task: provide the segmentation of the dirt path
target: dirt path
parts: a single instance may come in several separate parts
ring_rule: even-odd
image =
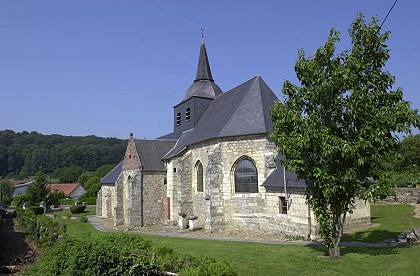
[[[418,204],[414,203],[411,203],[412,206],[414,206],[415,216],[413,217],[420,218],[420,204],[416,203]]]
[[[35,251],[31,245],[27,242],[25,238],[25,234],[21,231],[17,229],[11,214],[7,214],[0,228],[0,276],[3,273],[12,273],[16,272],[20,270],[25,266],[32,263],[35,259]]]

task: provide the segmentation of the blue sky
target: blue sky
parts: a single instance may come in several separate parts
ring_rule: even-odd
[[[104,137],[128,138],[131,131],[138,138],[154,138],[173,131],[173,106],[181,101],[195,76],[201,38],[201,26],[205,26],[205,40],[214,79],[224,92],[259,74],[278,96],[285,78],[297,83],[293,67],[299,49],[304,49],[309,56],[324,43],[332,26],[342,33],[338,50],[350,48],[347,30],[359,11],[368,19],[376,15],[382,22],[395,0],[362,1],[278,1],[86,1],[38,1],[0,0],[0,129],[36,131],[45,134],[58,134],[78,136],[93,135]],[[420,15],[420,0],[399,0],[382,28],[392,32],[388,44],[392,54],[386,68],[396,77],[396,86],[403,87],[405,99],[411,101],[413,108],[420,109],[420,99],[418,95],[420,71]]]

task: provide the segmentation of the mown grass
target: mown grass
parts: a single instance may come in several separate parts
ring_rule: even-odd
[[[51,214],[57,217],[79,217],[84,216],[95,215],[96,213],[96,208],[86,208],[84,212],[82,213],[77,214],[73,214],[68,210],[58,211],[54,211],[47,214]]]
[[[342,241],[378,242],[389,239],[393,239],[397,235],[407,231],[411,231],[413,227],[420,226],[420,219],[414,217],[415,214],[413,206],[406,204],[392,204],[388,205],[382,204],[384,205],[371,205],[371,211],[372,223],[377,224],[378,225],[365,230],[350,234],[345,234]]]
[[[183,254],[190,254],[203,257],[211,257],[217,260],[230,262],[239,275],[289,275],[293,273],[299,275],[420,275],[420,245],[414,245],[402,247],[369,248],[363,247],[342,247],[342,258],[336,259],[324,258],[325,250],[322,246],[285,245],[244,242],[206,240],[182,238],[175,238],[151,236],[145,236],[150,240],[164,244]],[[347,240],[355,239],[359,241],[378,241],[392,233],[398,233],[409,230],[415,225],[420,226],[420,221],[413,217],[414,213],[411,205],[372,205],[372,215],[374,223],[381,223],[379,226],[346,236]],[[93,235],[120,235],[116,233],[100,233],[89,224],[71,220],[62,220],[67,226],[69,236],[75,237],[87,237]]]

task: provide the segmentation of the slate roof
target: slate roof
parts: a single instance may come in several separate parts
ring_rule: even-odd
[[[276,169],[268,176],[262,186],[267,187],[284,187],[284,168],[280,161],[285,159],[284,158],[286,157],[279,155],[278,154],[275,158]],[[306,182],[302,180],[299,180],[297,175],[294,171],[290,171],[286,170],[286,186],[290,188],[290,187],[295,188],[305,188],[306,186]]]
[[[123,161],[122,161],[117,165],[101,179],[100,184],[115,184],[116,181],[122,170]]]
[[[203,40],[200,49],[199,59],[197,69],[196,77],[192,85],[188,89],[184,99],[184,101],[194,96],[209,98],[213,99],[223,93],[219,86],[214,82],[212,75],[205,45]]]
[[[180,137],[174,148],[163,157],[165,159],[175,156],[188,146],[200,142],[215,138],[268,133],[272,131],[273,127],[272,121],[269,115],[269,112],[272,106],[277,99],[275,95],[261,77],[257,76],[215,98],[195,128],[184,132]]]
[[[143,167],[142,171],[166,171],[165,164],[161,161],[163,156],[172,148],[173,148],[177,140],[169,140],[159,139],[157,140],[135,140],[136,147],[139,154],[140,160]]]

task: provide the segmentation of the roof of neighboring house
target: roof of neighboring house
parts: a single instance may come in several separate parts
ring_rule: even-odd
[[[81,185],[77,183],[62,183],[60,184],[48,184],[47,183],[46,188],[52,192],[58,191],[62,191],[66,196],[70,195],[73,191],[77,189],[78,185],[79,186]]]
[[[116,181],[122,170],[123,161],[122,161],[117,165],[101,179],[100,184],[114,184]]]
[[[284,160],[284,156],[278,155],[277,155],[275,159],[276,168],[266,179],[262,185],[262,186],[267,187],[284,187],[284,167],[281,163],[281,160]],[[301,188],[305,188],[306,186],[306,182],[302,180],[299,180],[297,175],[294,171],[290,171],[286,170],[286,187]]]
[[[9,179],[11,180],[8,180],[10,184],[14,185],[15,186],[17,185],[28,184],[32,183],[33,180],[29,179],[25,179],[21,180]]]
[[[162,139],[154,140],[137,140],[136,138],[135,142],[142,166],[142,171],[166,171],[165,165],[162,161],[162,157],[171,149],[175,146],[176,140],[166,140]]]
[[[277,98],[272,91],[259,75],[215,98],[195,128],[184,132],[180,137],[175,147],[168,152],[163,158],[168,159],[178,154],[188,146],[193,144],[211,139],[223,137],[239,136],[255,134],[263,134],[271,132],[273,128],[273,124],[269,114],[271,108]]]

